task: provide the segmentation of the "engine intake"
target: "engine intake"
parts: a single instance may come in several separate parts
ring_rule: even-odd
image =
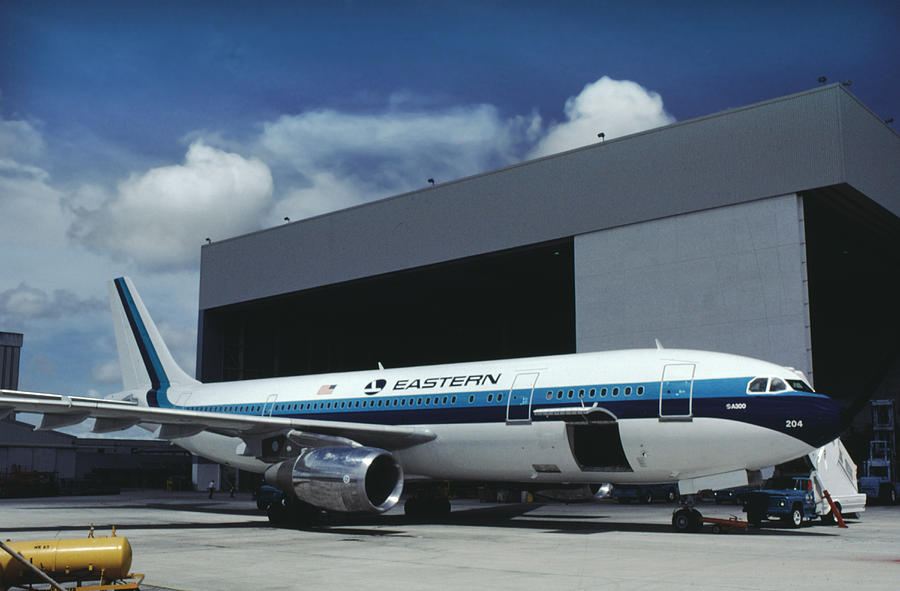
[[[297,498],[316,507],[339,512],[358,512],[381,513],[390,509],[398,502],[403,486],[403,471],[396,459],[386,450],[370,447],[357,447],[342,446],[313,448],[293,459],[271,465],[264,474],[266,482],[284,491],[293,491]]]

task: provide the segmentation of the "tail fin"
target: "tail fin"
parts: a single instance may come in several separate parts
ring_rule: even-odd
[[[123,381],[125,390],[146,390],[148,405],[166,407],[172,405],[166,395],[172,386],[188,386],[198,383],[178,366],[164,342],[129,277],[122,277],[109,282],[110,302]]]

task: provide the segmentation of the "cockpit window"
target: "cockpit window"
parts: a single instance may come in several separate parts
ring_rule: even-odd
[[[793,390],[797,391],[810,392],[814,392],[812,388],[805,381],[801,380],[788,380],[788,383]]]
[[[787,386],[784,381],[778,378],[771,378],[769,386],[769,392],[777,392],[786,390]]]
[[[766,392],[768,378],[756,378],[749,383],[748,388],[748,392],[755,393]]]

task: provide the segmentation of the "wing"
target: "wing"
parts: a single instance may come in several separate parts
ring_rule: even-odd
[[[310,446],[332,444],[336,441],[374,446],[389,450],[396,450],[433,440],[437,435],[425,428],[358,423],[230,414],[141,406],[137,402],[6,390],[0,390],[0,418],[16,412],[37,413],[43,415],[38,430],[48,430],[77,424],[88,418],[95,418],[93,433],[104,433],[118,431],[137,425],[160,426],[157,437],[161,439],[174,440],[192,436],[204,431],[243,438],[250,447],[259,447],[250,443],[283,434]]]

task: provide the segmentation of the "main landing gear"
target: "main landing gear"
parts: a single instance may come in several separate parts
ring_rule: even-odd
[[[327,523],[328,515],[326,511],[312,505],[286,495],[282,495],[271,503],[267,510],[267,515],[271,524],[276,526],[304,528]]]
[[[418,489],[404,502],[404,511],[405,515],[414,519],[442,519],[447,517],[451,511],[448,486],[426,486]]]

